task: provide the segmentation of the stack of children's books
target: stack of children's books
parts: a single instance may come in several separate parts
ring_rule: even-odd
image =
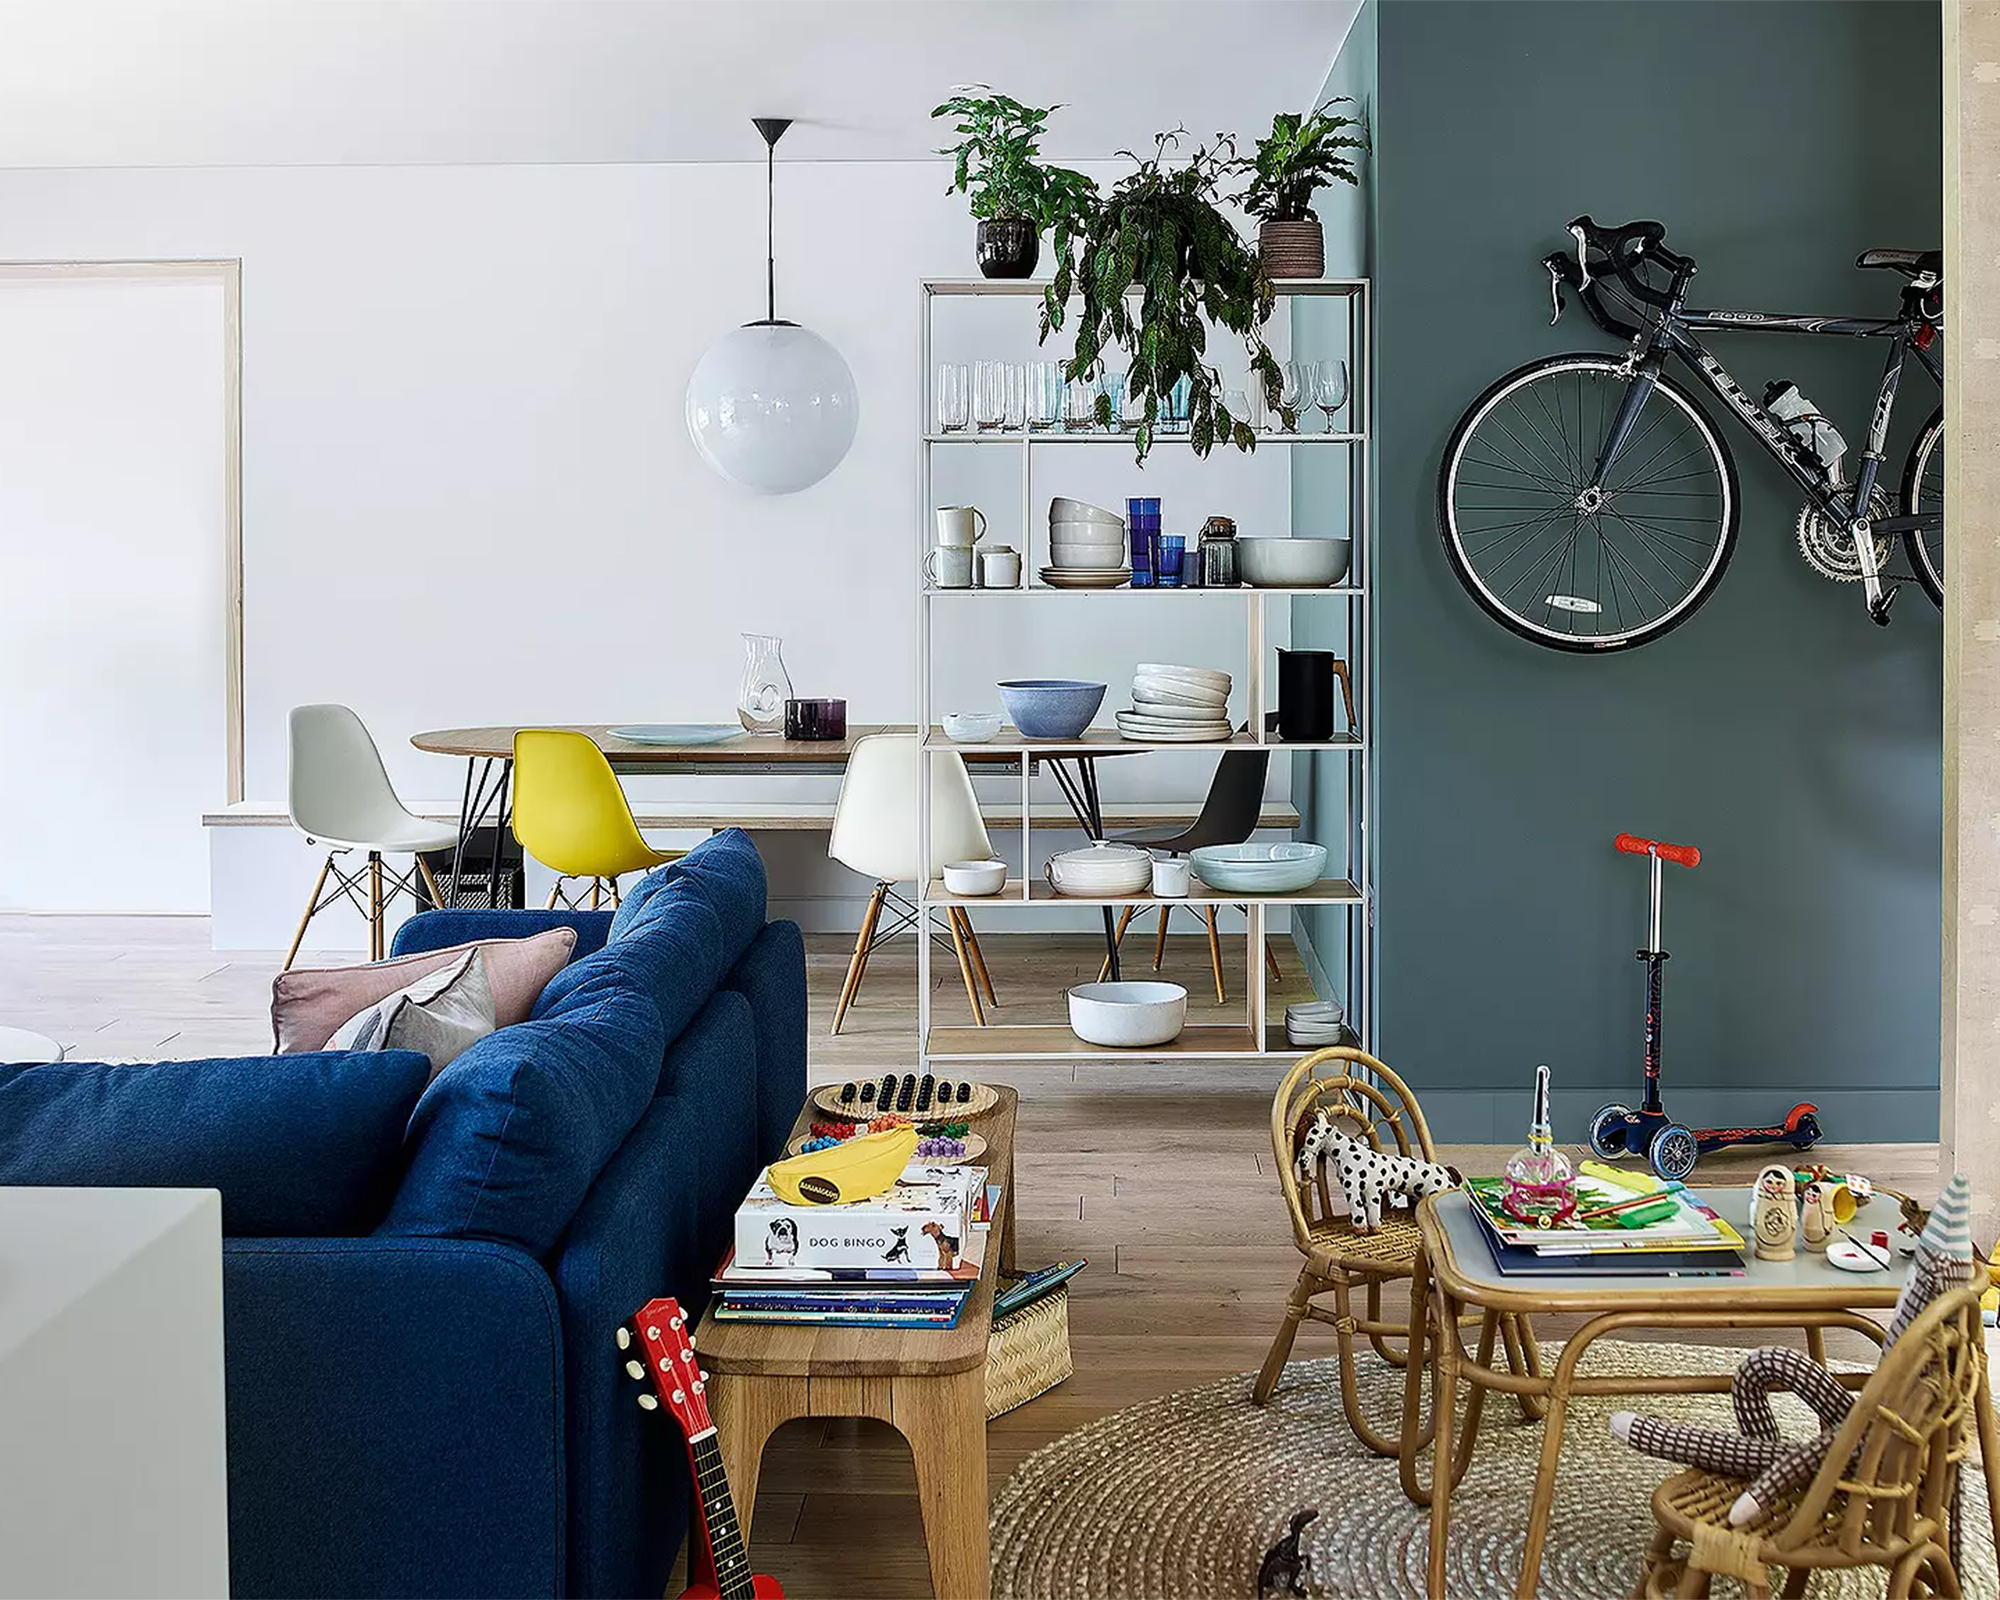
[[[1503,1179],[1471,1178],[1464,1183],[1499,1270],[1507,1274],[1726,1276],[1744,1272],[1744,1241],[1739,1232],[1704,1203],[1699,1194],[1634,1174],[1618,1173],[1617,1181],[1583,1172],[1576,1180],[1577,1208],[1567,1220],[1549,1225],[1519,1219],[1505,1208]]]
[[[713,1315],[719,1320],[857,1327],[948,1328],[956,1324],[980,1277],[990,1226],[1001,1196],[980,1166],[930,1166],[910,1164],[890,1189],[863,1201],[812,1206],[786,1203],[761,1176],[736,1213],[734,1247],[715,1273]]]

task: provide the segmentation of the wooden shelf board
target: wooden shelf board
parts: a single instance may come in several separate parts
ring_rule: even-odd
[[[1134,588],[1129,583],[1115,588],[1087,589],[1068,589],[1036,582],[1009,589],[926,587],[922,592],[927,598],[1004,597],[1069,595],[1084,596],[1140,596],[1182,595],[1241,599],[1267,596],[1358,598],[1366,591],[1353,585],[1307,587],[1261,587],[1242,585],[1231,587],[1204,587]]]
[[[1211,889],[1196,879],[1186,897],[1160,898],[1149,892],[1133,895],[1080,896],[1059,894],[1044,881],[1032,882],[1030,895],[1023,897],[1021,880],[1010,879],[1001,893],[984,896],[959,896],[945,892],[941,880],[932,880],[925,897],[927,903],[973,907],[1016,905],[1138,906],[1171,905],[1350,905],[1362,902],[1357,886],[1345,878],[1326,878],[1294,893],[1254,895]]]
[[[922,439],[926,445],[1039,446],[1119,446],[1129,451],[1135,449],[1133,432],[1101,433],[1026,432],[1011,430],[969,431],[927,432]],[[1349,432],[1289,433],[1273,430],[1258,431],[1256,447],[1316,445],[1322,446],[1357,445],[1367,441],[1366,433]],[[1184,442],[1189,436],[1184,432],[1156,431],[1154,447]]]
[[[1128,739],[1115,728],[1090,728],[1073,740],[1027,740],[1013,726],[1003,726],[993,739],[978,743],[958,743],[946,738],[940,725],[933,725],[926,747],[933,750],[954,750],[969,758],[982,754],[988,759],[1009,753],[1025,753],[1032,756],[1097,755],[1154,751],[1192,751],[1263,748],[1276,752],[1322,751],[1329,752],[1361,751],[1364,742],[1351,737],[1322,742],[1286,742],[1273,738],[1260,743],[1241,731],[1225,741],[1154,743]]]
[[[1042,297],[1052,280],[1035,278],[1003,280],[970,277],[926,279],[921,283],[925,293],[949,297]],[[1348,278],[1277,279],[1270,285],[1279,298],[1352,297],[1365,291],[1369,280]],[[1138,294],[1142,292],[1136,285],[1129,293]]]
[[[930,1030],[928,1058],[932,1063],[945,1060],[1078,1059],[1101,1057],[1138,1061],[1166,1057],[1256,1057],[1264,1054],[1247,1024],[1191,1023],[1176,1040],[1164,1045],[1131,1049],[1103,1047],[1085,1043],[1062,1024],[934,1027]]]

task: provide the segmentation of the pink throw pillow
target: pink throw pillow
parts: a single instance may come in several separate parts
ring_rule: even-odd
[[[471,950],[479,950],[494,1004],[496,1027],[527,1021],[546,984],[570,961],[577,937],[574,928],[554,928],[524,939],[485,940],[355,967],[291,970],[274,979],[272,1015],[276,1054],[323,1051],[336,1031],[363,1011],[429,973],[449,966]]]

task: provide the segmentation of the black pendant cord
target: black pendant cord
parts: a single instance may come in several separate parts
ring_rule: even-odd
[[[774,188],[775,184],[775,146],[791,124],[791,119],[758,117],[751,119],[767,145],[767,315],[763,325],[781,325],[775,314]]]

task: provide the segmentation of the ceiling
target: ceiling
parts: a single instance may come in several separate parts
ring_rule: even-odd
[[[1194,133],[1262,131],[1274,110],[1303,106],[1320,87],[1359,0],[0,0],[0,167],[687,162],[762,158],[752,115],[789,115],[797,120],[782,149],[786,160],[924,160],[941,140],[927,113],[953,84],[980,80],[1037,105],[1060,101],[1043,154],[1074,162],[1149,143],[1156,128],[1182,122]]]

